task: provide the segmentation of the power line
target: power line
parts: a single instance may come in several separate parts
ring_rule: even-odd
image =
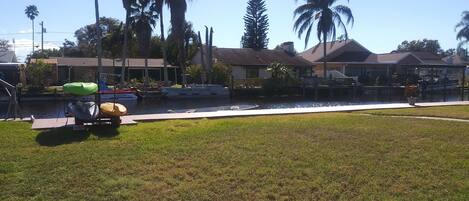
[[[18,32],[14,33],[0,33],[0,35],[28,35],[33,33],[31,32]],[[47,31],[49,32],[45,32],[45,34],[74,34],[74,32],[61,32]],[[41,32],[36,32],[33,34],[41,34]]]

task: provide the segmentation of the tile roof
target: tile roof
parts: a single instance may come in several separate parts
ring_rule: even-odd
[[[327,42],[326,45],[326,52],[328,56],[328,60],[338,56],[345,52],[359,52],[370,53],[371,55],[371,52],[356,41],[352,39],[348,40],[331,42]],[[299,54],[301,56],[307,60],[313,62],[320,62],[324,58],[323,43],[320,43],[315,46]]]
[[[410,53],[389,53],[385,54],[372,54],[363,62],[368,63],[374,63],[393,64],[398,64],[405,59],[410,57],[419,60],[415,56]]]
[[[219,60],[225,63],[230,65],[251,66],[266,66],[271,64],[277,62],[287,65],[294,66],[312,66],[312,63],[306,60],[299,56],[293,56],[289,54],[282,50],[266,50],[268,49],[258,50],[246,48],[214,48],[214,58]]]

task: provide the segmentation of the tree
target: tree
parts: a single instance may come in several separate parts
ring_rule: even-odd
[[[136,32],[139,46],[140,53],[145,59],[145,87],[147,87],[149,83],[148,76],[149,78],[148,69],[148,59],[150,55],[150,43],[152,30],[155,25],[156,27],[156,19],[158,19],[158,15],[156,14],[154,9],[151,9],[152,4],[151,4],[150,0],[138,0],[132,5],[131,22],[133,27]]]
[[[119,57],[123,48],[121,42],[125,34],[122,30],[122,22],[117,19],[113,18],[101,17],[99,21],[101,30],[101,37],[103,40],[103,53],[105,57],[114,58]],[[83,52],[84,56],[89,57],[94,57],[97,55],[96,51],[97,39],[97,35],[96,24],[91,24],[83,27],[74,32],[77,39],[77,45],[79,49]]]
[[[442,55],[444,54],[444,50],[442,50],[438,40],[423,39],[423,40],[404,41],[402,42],[394,52],[430,52],[434,54]]]
[[[185,52],[184,32],[186,19],[185,18],[185,14],[187,10],[187,4],[186,0],[165,0],[165,3],[170,7],[171,17],[171,23],[174,35],[178,48],[178,62],[181,70],[182,76],[182,81],[184,86],[187,82],[186,80],[185,69],[186,65]]]
[[[185,25],[183,30],[184,42],[183,44],[184,48],[184,58],[192,58],[195,54],[197,52],[198,36],[193,29],[192,23],[190,22],[185,22]],[[173,28],[169,29],[169,34],[166,42],[167,46],[167,54],[169,63],[173,64],[177,64],[179,61],[179,54],[180,50],[178,46],[177,37],[175,32]],[[184,60],[184,65],[186,65],[188,60]]]
[[[266,13],[267,9],[264,0],[249,0],[247,8],[247,12],[244,17],[245,27],[245,32],[243,36],[241,41],[243,48],[266,49],[268,45],[269,40],[267,35],[269,27],[268,17]]]
[[[128,54],[128,41],[129,29],[131,13],[132,5],[135,4],[135,0],[122,0],[124,9],[126,10],[125,26],[124,31],[124,42],[122,50],[122,59],[121,78],[121,84],[123,84],[125,80],[125,71],[126,61]]]
[[[167,66],[168,62],[166,46],[166,42],[164,26],[164,19],[163,10],[164,0],[155,0],[153,7],[158,14],[159,14],[160,24],[160,31],[161,45],[162,43],[161,49],[163,56],[163,63],[164,75],[164,79],[165,85],[169,85],[168,70]]]
[[[35,18],[39,15],[39,12],[36,6],[34,5],[30,5],[26,7],[25,12],[26,16],[32,21],[32,51],[34,54],[34,35],[35,29],[34,22]]]
[[[462,48],[462,47],[465,43],[466,45],[469,44],[469,11],[464,11],[462,15],[462,19],[461,20],[456,26],[456,30],[460,29],[459,30],[457,34],[457,40],[461,41],[460,42],[458,46],[458,49]],[[467,51],[465,52],[467,53]],[[469,55],[465,55],[467,56]]]
[[[28,59],[25,60],[28,60],[32,58],[39,59],[47,59],[51,57],[60,57],[62,56],[62,52],[58,49],[46,49],[42,50],[37,50],[31,55],[30,55]]]
[[[338,0],[305,0],[305,4],[300,5],[299,7],[295,9],[294,14],[296,20],[294,24],[294,28],[300,38],[306,31],[305,42],[305,49],[307,45],[313,28],[316,24],[318,40],[323,42],[324,56],[323,61],[324,75],[323,73],[325,79],[327,76],[327,41],[329,40],[336,41],[336,36],[337,28],[342,28],[346,39],[348,39],[348,34],[346,24],[354,23],[354,18],[351,9],[344,5],[334,5]],[[345,23],[342,17],[346,18]]]
[[[78,48],[79,47],[75,44],[76,43],[66,39],[65,40],[63,43],[63,47],[61,49],[62,54],[63,52],[63,56],[70,57],[84,57],[84,53]]]
[[[11,49],[11,45],[10,45],[8,40],[0,39],[0,51],[9,51]]]

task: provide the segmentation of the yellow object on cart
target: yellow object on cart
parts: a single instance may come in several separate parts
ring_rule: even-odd
[[[109,103],[103,103],[100,105],[100,109],[101,113],[107,116],[114,117],[118,117],[127,115],[127,109],[124,105],[117,103],[113,103],[107,102]]]

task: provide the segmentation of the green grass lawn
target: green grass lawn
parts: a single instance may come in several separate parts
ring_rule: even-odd
[[[238,118],[209,120],[173,121],[140,124],[136,126],[124,126],[118,130],[94,129],[89,132],[75,133],[65,130],[39,133],[31,130],[29,123],[0,123],[0,200],[120,200],[124,199],[141,200],[469,200],[469,123],[411,119],[403,119],[342,113],[326,114]]]
[[[395,109],[377,110],[363,111],[359,113],[378,115],[391,115],[404,116],[415,116],[438,117],[450,118],[465,119],[469,119],[469,106],[449,106],[445,107],[425,107],[421,108],[403,109]]]

